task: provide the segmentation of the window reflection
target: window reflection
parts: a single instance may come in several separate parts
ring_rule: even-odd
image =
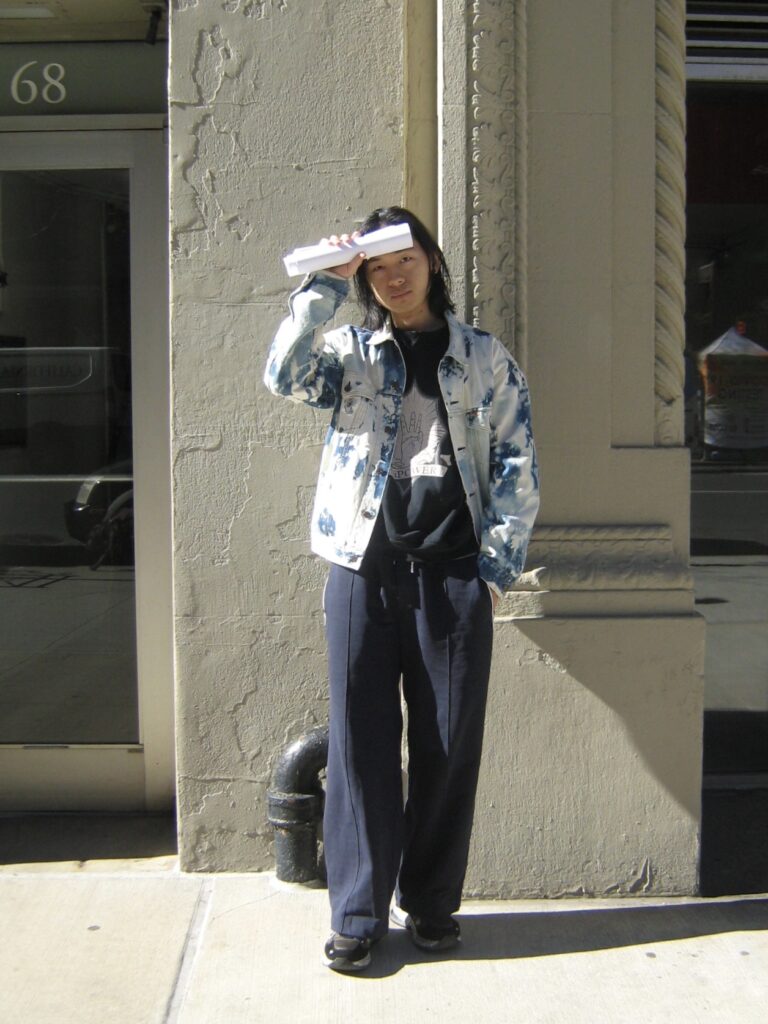
[[[768,464],[768,89],[764,84],[748,85],[693,83],[689,86],[688,111],[686,357],[686,435],[694,460],[747,466]]]
[[[129,172],[123,169],[5,171],[0,174],[0,643],[0,743],[133,743],[138,741],[136,670],[131,422]]]

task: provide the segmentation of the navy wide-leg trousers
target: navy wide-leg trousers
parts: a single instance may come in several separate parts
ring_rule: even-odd
[[[397,886],[401,908],[411,913],[440,920],[458,909],[466,869],[481,753],[492,644],[492,600],[486,584],[478,575],[474,557],[436,564],[368,558],[360,572],[332,565],[324,598],[329,663],[330,719],[324,834],[333,930],[344,935],[376,939],[387,932],[390,899]],[[401,768],[401,720],[400,677],[408,710],[408,793],[404,807]]]

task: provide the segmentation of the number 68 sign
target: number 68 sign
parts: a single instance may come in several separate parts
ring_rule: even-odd
[[[66,88],[64,84],[65,68],[61,63],[48,63],[38,68],[40,61],[32,60],[17,69],[11,80],[10,91],[13,101],[20,105],[29,105],[39,97],[47,104],[54,105],[62,102],[66,97]]]

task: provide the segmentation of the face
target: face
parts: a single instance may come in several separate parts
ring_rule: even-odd
[[[431,273],[429,258],[418,242],[414,242],[414,247],[370,259],[365,266],[366,277],[378,303],[390,312],[395,326],[417,328],[431,325],[436,319],[430,310],[427,297],[430,283]]]

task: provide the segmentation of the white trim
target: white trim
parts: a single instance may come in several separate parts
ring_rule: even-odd
[[[20,749],[15,745],[0,746],[0,812],[22,810],[28,811],[81,810],[142,811],[145,805],[144,760],[139,746],[87,746],[65,749],[45,747]]]
[[[138,157],[131,173],[131,325],[133,341],[132,374],[133,395],[142,397],[142,414],[137,415],[134,396],[133,437],[134,463],[134,538],[136,562],[137,660],[140,689],[140,738],[145,747],[146,810],[159,810],[172,806],[175,790],[173,617],[170,433],[170,388],[167,152],[161,132],[147,132],[128,135]]]

